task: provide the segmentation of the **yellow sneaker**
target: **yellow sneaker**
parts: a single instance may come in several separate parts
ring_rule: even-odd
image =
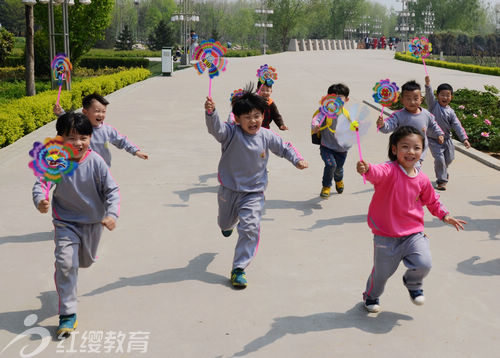
[[[340,194],[344,191],[344,184],[342,179],[341,181],[335,182],[335,185],[337,193]]]
[[[332,188],[328,187],[323,187],[320,194],[321,197],[326,198],[330,196],[330,189]]]

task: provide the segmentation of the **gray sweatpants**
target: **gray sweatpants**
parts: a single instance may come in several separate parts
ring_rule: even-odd
[[[239,268],[245,269],[250,263],[257,251],[260,238],[260,222],[265,200],[264,192],[237,192],[224,187],[220,185],[218,193],[218,224],[222,231],[233,229],[239,220],[237,228],[239,237],[235,249],[232,269]]]
[[[410,235],[396,238],[374,235],[374,265],[371,273],[367,281],[366,290],[363,294],[364,300],[368,299],[376,299],[380,297],[384,291],[387,280],[392,276],[398,267],[401,260],[408,269],[402,278],[407,289],[412,290],[422,289],[423,281],[431,269],[431,256],[429,239],[421,232]]]
[[[431,138],[428,138],[428,142],[430,150],[434,159],[434,168],[438,185],[439,183],[448,183],[448,176],[447,167],[451,164],[455,157],[455,151],[453,143],[451,138],[445,139],[444,143],[440,144],[435,140]]]
[[[81,224],[64,222],[57,220],[53,220],[55,231],[55,281],[56,287],[59,297],[59,315],[66,315],[77,313],[77,285],[78,271],[79,267],[89,267],[96,259],[96,254],[103,228],[102,223],[90,224]]]

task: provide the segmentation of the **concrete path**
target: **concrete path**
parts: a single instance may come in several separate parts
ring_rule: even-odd
[[[353,51],[290,53],[230,60],[226,72],[214,79],[212,92],[221,116],[228,116],[230,92],[255,79],[256,68],[266,63],[277,68],[279,78],[272,94],[290,130],[280,134],[293,142],[309,163],[309,168],[300,172],[287,161],[273,156],[269,162],[270,177],[258,255],[247,271],[249,286],[245,291],[232,290],[228,280],[236,237],[223,238],[216,224],[216,169],[220,154],[219,144],[208,134],[204,123],[203,104],[208,91],[208,76],[198,76],[192,69],[176,72],[173,77],[156,77],[110,94],[107,120],[151,155],[147,162],[115,149],[112,171],[121,189],[122,204],[117,229],[103,234],[97,264],[79,271],[79,334],[61,343],[50,338],[40,339],[40,335],[54,334],[57,323],[57,299],[53,279],[53,232],[50,215],[40,215],[31,202],[31,189],[34,178],[27,166],[28,152],[34,142],[56,134],[52,123],[0,151],[0,263],[0,349],[5,357],[18,357],[25,345],[24,356],[49,357],[88,357],[91,350],[110,351],[106,356],[191,358],[262,357],[442,357],[496,357],[500,348],[500,316],[497,311],[500,288],[500,172],[459,153],[450,169],[450,182],[441,199],[453,214],[470,222],[460,234],[426,213],[426,232],[432,239],[433,269],[425,282],[426,304],[421,307],[413,306],[401,281],[403,265],[390,280],[381,301],[383,312],[371,316],[362,310],[361,297],[372,263],[372,236],[365,219],[373,191],[354,170],[358,153],[353,147],[345,165],[345,192],[322,201],[319,197],[323,165],[317,146],[310,144],[309,120],[330,83],[345,82],[351,89],[351,104],[371,99],[373,83],[388,77],[399,84],[413,78],[423,84],[424,66],[392,60],[390,51]],[[433,83],[448,82],[457,87],[480,89],[487,83],[500,88],[500,78],[428,67]],[[375,163],[385,161],[388,136],[376,133],[374,125],[362,141],[365,160]],[[431,157],[423,165],[428,175],[434,179]],[[370,109],[375,123],[377,110]]]

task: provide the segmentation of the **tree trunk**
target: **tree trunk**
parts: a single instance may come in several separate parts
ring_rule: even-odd
[[[26,96],[32,96],[36,94],[35,86],[34,63],[34,15],[33,6],[27,5],[25,6],[26,26],[26,33],[25,66],[25,74],[26,92]]]

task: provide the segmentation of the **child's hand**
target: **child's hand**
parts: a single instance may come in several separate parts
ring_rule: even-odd
[[[211,97],[206,97],[205,108],[205,109],[209,114],[214,112],[215,110],[215,104]]]
[[[377,124],[377,128],[379,128],[384,127],[385,123],[383,117],[384,116],[379,116],[376,123]]]
[[[430,86],[430,78],[429,76],[425,76],[425,84],[426,86]]]
[[[312,130],[312,134],[315,134],[319,132],[320,131],[320,127],[321,126],[317,125],[313,127]]]
[[[464,230],[464,228],[462,224],[467,224],[467,222],[459,219],[457,219],[449,215],[447,215],[443,218],[443,222],[452,225],[456,228],[457,232],[460,229]]]
[[[364,161],[358,161],[357,164],[356,169],[357,167],[357,172],[362,175],[368,172],[370,167],[369,163],[368,163]]]
[[[63,113],[63,109],[62,108],[59,104],[55,104],[53,108],[53,112],[58,116],[59,116]]]
[[[49,201],[44,199],[45,200],[41,200],[38,205],[37,208],[38,209],[40,213],[47,213],[49,210],[50,205]]]
[[[279,127],[281,131],[282,130],[288,130],[288,127],[287,126],[283,124],[283,125]]]
[[[463,143],[466,148],[469,149],[471,148],[470,142],[466,139]]]
[[[116,221],[113,217],[107,216],[101,222],[101,224],[107,228],[108,230],[112,231],[116,226]]]
[[[301,160],[296,164],[296,168],[301,169],[301,170],[307,168],[308,168],[308,164],[307,161],[303,160]]]
[[[442,135],[438,137],[438,142],[439,144],[443,144],[444,142],[444,135],[443,137]]]
[[[149,158],[148,154],[144,153],[140,151],[138,151],[135,153],[135,157],[136,156],[142,159],[147,160]]]

